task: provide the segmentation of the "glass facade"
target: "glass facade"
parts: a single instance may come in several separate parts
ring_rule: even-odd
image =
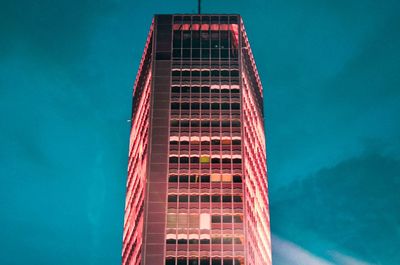
[[[174,265],[250,265],[271,264],[271,243],[270,239],[266,156],[263,114],[262,87],[240,15],[156,15],[150,32],[135,86],[127,191],[124,234],[123,264]]]

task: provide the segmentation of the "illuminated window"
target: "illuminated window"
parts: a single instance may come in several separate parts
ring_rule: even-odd
[[[172,214],[168,214],[167,217],[167,227],[170,228],[176,228],[174,227],[181,228],[199,228],[200,226],[200,218],[198,214]]]
[[[211,227],[211,218],[210,214],[205,213],[201,213],[203,214],[200,214],[200,229],[210,229]]]
[[[210,156],[204,155],[203,154],[200,158],[200,163],[209,163],[210,161]]]
[[[228,145],[231,144],[231,140],[229,139],[225,139],[227,138],[223,139],[222,139],[221,143],[224,145]]]
[[[211,174],[211,182],[220,182],[221,180],[221,175],[219,174]]]
[[[225,182],[232,182],[232,175],[230,174],[222,174],[222,181]]]
[[[167,226],[168,228],[172,228],[176,227],[177,223],[177,215],[173,214],[168,214],[167,217]]]

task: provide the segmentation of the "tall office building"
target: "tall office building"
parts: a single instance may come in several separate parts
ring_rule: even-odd
[[[151,26],[135,83],[133,104],[123,242],[122,264],[143,265],[271,265],[271,247],[263,108],[262,87],[241,17],[237,15],[203,15],[156,15]]]

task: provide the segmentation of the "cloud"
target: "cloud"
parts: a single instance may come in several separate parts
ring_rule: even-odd
[[[273,261],[274,265],[285,265],[289,264],[304,265],[335,265],[330,262],[320,258],[314,255],[308,251],[293,243],[285,240],[277,236],[273,235],[272,239],[273,245]]]
[[[331,254],[335,261],[335,264],[348,265],[373,265],[370,263],[366,263],[368,262],[361,261],[352,257],[347,256],[337,252],[333,251]]]
[[[400,160],[374,153],[366,153],[361,156],[345,160],[333,167],[321,170],[305,179],[301,179],[279,190],[271,195],[271,213],[272,231],[279,236],[295,243],[321,258],[328,258],[332,250],[342,253],[355,253],[351,258],[360,258],[366,262],[386,264],[400,264],[400,258],[397,254],[396,246],[400,245],[400,233],[397,227],[400,221],[400,202],[398,194],[400,187]]]

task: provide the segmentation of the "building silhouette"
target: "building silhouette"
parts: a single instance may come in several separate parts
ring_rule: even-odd
[[[185,15],[155,15],[147,40],[134,87],[124,228],[123,241],[122,264],[143,265],[271,265],[271,246],[263,107],[262,87],[241,17],[237,15]]]

